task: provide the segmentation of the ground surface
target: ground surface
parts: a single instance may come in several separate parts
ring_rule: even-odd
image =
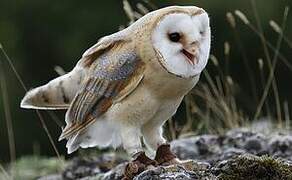
[[[292,180],[292,136],[285,133],[269,133],[271,134],[256,133],[246,129],[234,129],[222,136],[212,135],[206,135],[189,137],[176,140],[171,143],[172,149],[180,159],[192,159],[186,167],[179,166],[159,167],[146,171],[135,177],[135,180],[158,179],[200,179],[211,180],[216,179],[231,180],[235,179],[254,180],[258,179],[261,180],[276,180],[283,179]],[[75,158],[67,165],[62,173],[41,177],[40,180],[69,180],[73,179],[92,180],[96,179],[109,180],[121,179],[123,170],[127,159],[113,153],[108,153],[97,157]]]

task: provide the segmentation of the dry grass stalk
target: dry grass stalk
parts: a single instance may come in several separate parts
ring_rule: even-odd
[[[219,64],[218,59],[212,54],[211,53],[210,58],[211,62],[216,66],[220,65]]]
[[[226,14],[226,18],[232,28],[236,28],[236,22],[235,18],[231,12],[227,12]]]
[[[60,162],[63,163],[63,161],[57,148],[53,140],[45,122],[43,117],[39,111],[40,110],[36,110],[36,112],[38,116],[41,123],[42,127],[45,131],[48,138],[57,156]],[[2,45],[1,44],[1,49],[0,49],[5,57],[10,67],[13,71],[17,78],[17,79],[22,86],[22,87],[27,93],[27,89],[19,74],[13,64],[12,61],[4,49]]]
[[[280,35],[282,33],[282,29],[281,28],[275,21],[271,20],[269,23],[269,24],[275,32],[279,33]]]
[[[279,52],[278,57],[292,72],[292,64],[284,55]],[[257,36],[261,37],[262,35],[262,33],[254,26],[250,23],[247,24],[245,23]],[[264,43],[275,53],[276,51],[276,47],[273,46],[272,43],[267,40]],[[237,16],[240,20],[242,17],[237,15]],[[239,14],[243,14],[242,12]],[[244,22],[243,19],[242,21]],[[245,18],[245,15],[244,16]]]
[[[131,7],[130,2],[129,4],[128,0],[123,0],[123,7],[126,14],[130,21],[130,25],[131,24],[135,21],[135,17],[134,12]]]
[[[0,166],[0,178],[4,178],[6,180],[13,180],[13,179],[8,173],[2,165],[1,163]]]
[[[247,18],[244,13],[243,13],[239,10],[235,10],[235,12],[234,12],[236,16],[238,16],[239,19],[242,20],[243,23],[247,25],[251,23],[250,22]]]
[[[201,99],[205,104],[202,109],[202,104],[197,104],[193,105],[197,109],[196,114],[199,118],[201,122],[200,123],[205,125],[199,125],[205,127],[208,132],[219,133],[223,133],[227,129],[241,126],[244,123],[245,119],[241,112],[239,111],[235,101],[234,83],[230,76],[225,76],[226,81],[222,79],[218,76],[216,76],[214,81],[209,74],[205,69],[204,74],[206,78],[208,83],[207,84],[203,83],[199,84],[193,91],[192,94],[194,99],[197,100]]]
[[[290,118],[289,105],[287,101],[284,101],[283,106],[285,118],[285,128],[289,130],[290,130],[291,126],[290,123],[291,119]]]
[[[67,74],[66,73],[66,71],[60,66],[55,66],[54,69],[56,73],[60,76]]]
[[[149,13],[149,11],[143,4],[139,3],[136,5],[137,9],[141,12],[141,14],[145,15],[145,14]]]
[[[16,157],[16,153],[15,140],[13,126],[11,114],[10,105],[8,97],[9,97],[6,83],[7,81],[4,70],[4,66],[1,60],[0,62],[0,89],[2,93],[3,106],[4,110],[5,117],[6,123],[7,132],[8,136],[9,147],[10,157],[10,163],[12,163],[15,161]],[[13,177],[13,173],[12,175],[13,170],[11,170],[10,174],[12,178]],[[3,49],[3,47],[0,43],[0,48]]]
[[[224,52],[225,56],[228,56],[230,53],[230,46],[229,42],[225,41],[227,42],[224,42]]]
[[[261,59],[258,59],[259,69],[262,70],[264,66],[264,64],[263,59],[259,58]]]
[[[277,24],[279,23],[277,23],[273,20],[272,19],[269,23],[269,24],[274,31],[279,34],[282,34],[284,40],[288,45],[291,49],[292,47],[292,43],[287,36],[286,37],[282,31],[282,28]],[[287,7],[286,6],[285,11],[289,11],[289,7]]]
[[[279,95],[277,84],[274,78],[274,73],[279,54],[279,52],[281,45],[283,37],[282,35],[283,33],[280,34],[277,42],[276,49],[273,59],[271,60],[267,46],[266,40],[265,36],[264,36],[259,17],[257,11],[256,5],[254,0],[251,0],[252,5],[258,27],[260,33],[260,37],[264,50],[267,59],[268,65],[270,71],[268,79],[262,96],[256,111],[254,118],[257,119],[260,114],[261,110],[262,107],[267,97],[269,90],[269,89],[272,84],[274,94],[275,104],[276,102],[277,118],[278,119],[280,126],[282,123],[282,113]],[[289,10],[290,9],[286,8],[283,17],[283,21],[281,29],[282,29],[282,33],[284,31],[286,23]]]

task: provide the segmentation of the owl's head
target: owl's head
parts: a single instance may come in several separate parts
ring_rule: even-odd
[[[151,39],[154,49],[158,56],[159,62],[168,72],[184,78],[187,78],[195,76],[201,73],[207,63],[210,49],[210,39],[211,34],[210,30],[208,14],[203,9],[192,6],[186,7],[173,7],[164,11],[163,15],[159,17],[155,25],[151,34]]]

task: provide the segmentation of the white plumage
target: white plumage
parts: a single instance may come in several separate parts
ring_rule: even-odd
[[[197,75],[203,70],[206,65],[210,48],[210,38],[209,19],[206,13],[194,16],[190,16],[186,14],[180,13],[176,13],[165,16],[162,21],[158,24],[153,33],[153,46],[161,53],[164,58],[166,68],[171,72],[177,75],[187,78]],[[180,32],[184,34],[187,42],[184,42],[190,44],[194,42],[199,42],[200,46],[196,50],[197,56],[206,56],[197,58],[200,60],[196,66],[190,66],[189,61],[181,61],[185,58],[181,51],[183,45],[180,43],[170,43],[167,37],[167,33],[172,33],[174,32]]]

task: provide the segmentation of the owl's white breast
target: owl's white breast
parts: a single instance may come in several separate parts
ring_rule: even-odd
[[[112,106],[106,114],[109,119],[116,122],[115,124],[121,123],[125,124],[126,123],[136,127],[140,127],[144,124],[150,121],[154,121],[161,125],[175,113],[184,96],[192,89],[199,80],[199,76],[187,79],[180,78],[166,72],[167,71],[162,72],[161,70],[155,73],[150,73],[149,69],[141,83],[134,92],[120,102]],[[156,69],[152,69],[154,71]]]
[[[177,99],[182,97],[186,95],[197,83],[201,74],[188,78],[184,78],[173,74],[169,72],[162,66],[161,65],[158,59],[157,58],[159,57],[152,57],[152,58],[148,63],[145,72],[145,76],[143,80],[143,81],[145,88],[149,90],[153,96],[161,100],[166,99]]]

